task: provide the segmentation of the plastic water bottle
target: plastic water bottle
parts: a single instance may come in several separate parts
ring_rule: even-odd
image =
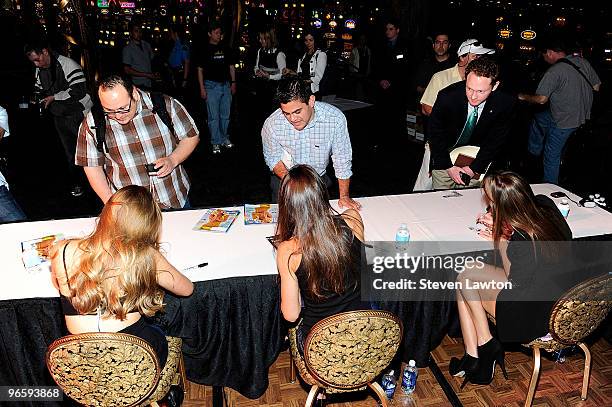
[[[560,203],[557,205],[563,217],[566,218],[568,217],[570,211],[570,207],[567,199],[563,198]]]
[[[394,370],[390,370],[387,374],[383,375],[381,384],[384,391],[388,399],[392,399],[393,398],[396,387],[396,380],[394,376]]]
[[[406,223],[401,223],[397,231],[395,239],[396,241],[396,250],[401,251],[402,251],[406,250],[406,246],[407,244],[410,240],[410,233],[409,231]]]
[[[418,370],[417,370],[415,360],[410,360],[408,364],[405,368],[402,377],[402,381],[401,385],[402,389],[405,394],[410,394],[414,392],[416,385],[417,378],[418,374]]]

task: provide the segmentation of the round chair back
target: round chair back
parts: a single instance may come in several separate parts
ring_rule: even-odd
[[[568,291],[557,301],[553,307],[550,320],[550,332],[554,339],[566,345],[572,345],[581,341],[595,330],[606,317],[612,307],[612,275],[606,274],[580,283]]]
[[[395,354],[401,341],[403,328],[400,320],[390,312],[365,310],[340,313],[324,319],[314,325],[305,341],[304,348],[304,358],[306,366],[315,379],[327,386],[342,389],[352,389],[362,387],[373,381],[391,361]]]
[[[67,396],[85,406],[136,406],[143,402],[153,393],[160,379],[160,368],[158,359],[152,347],[142,339],[132,335],[117,333],[84,333],[60,338],[52,343],[47,350],[46,361],[49,372],[57,384]]]

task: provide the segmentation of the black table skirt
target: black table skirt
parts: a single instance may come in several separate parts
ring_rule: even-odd
[[[231,387],[249,398],[258,398],[264,393],[268,385],[268,368],[276,359],[280,351],[284,337],[281,331],[281,320],[279,308],[279,289],[275,275],[237,278],[230,278],[196,283],[192,297],[179,299],[167,294],[165,313],[155,318],[169,335],[183,337],[183,349],[188,380],[202,384]],[[45,355],[48,345],[56,339],[67,334],[58,298],[36,298],[18,300],[0,301],[0,385],[55,385],[45,366]]]

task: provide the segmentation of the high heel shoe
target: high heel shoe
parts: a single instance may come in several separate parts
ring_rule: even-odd
[[[471,372],[475,370],[478,364],[478,359],[466,353],[465,353],[463,357],[460,359],[454,357],[450,359],[449,368],[449,372],[452,376],[457,377],[463,377],[466,373]]]
[[[481,346],[478,346],[478,366],[471,372],[467,372],[464,381],[461,386],[462,389],[468,382],[474,383],[473,384],[486,385],[490,384],[493,380],[496,364],[498,364],[502,370],[504,377],[508,380],[508,376],[505,368],[504,355],[504,351],[500,342],[497,339],[493,338]]]

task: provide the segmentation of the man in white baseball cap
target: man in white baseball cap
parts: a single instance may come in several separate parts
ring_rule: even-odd
[[[455,66],[439,72],[433,75],[420,101],[423,114],[427,116],[431,114],[431,111],[436,100],[438,92],[442,89],[454,83],[465,80],[465,68],[469,62],[485,54],[492,54],[496,51],[490,48],[486,48],[476,39],[468,39],[461,43],[457,52],[459,58],[458,62]]]

